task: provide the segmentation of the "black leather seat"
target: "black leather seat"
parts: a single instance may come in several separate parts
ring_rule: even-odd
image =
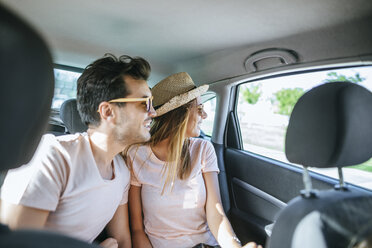
[[[372,93],[366,89],[356,84],[345,82],[336,82],[322,85],[312,89],[301,97],[295,106],[289,122],[287,131],[285,148],[287,157],[290,162],[304,166],[304,180],[305,188],[299,196],[289,202],[286,208],[280,212],[267,244],[267,248],[285,247],[283,248],[298,247],[304,248],[311,247],[352,247],[372,235],[372,194],[365,190],[347,186],[343,180],[342,167],[363,163],[372,157]],[[340,183],[336,185],[334,190],[316,191],[311,188],[311,180],[307,171],[308,167],[326,168],[337,167],[339,171]]]
[[[27,162],[32,158],[40,139],[46,128],[54,89],[53,65],[48,48],[38,34],[23,21],[0,5],[0,81],[1,85],[0,98],[0,114],[2,118],[0,125],[0,151],[1,157],[0,170],[6,170],[17,167]],[[9,248],[27,247],[36,248],[58,247],[62,248],[75,247],[83,248],[88,247],[99,247],[57,234],[44,231],[36,231],[28,230],[12,231],[6,226],[0,224],[0,247]]]
[[[60,117],[63,122],[65,125],[67,133],[69,133],[73,134],[77,132],[82,133],[80,132],[85,132],[88,128],[82,121],[77,109],[77,106],[76,99],[68,99],[61,105],[60,112]]]

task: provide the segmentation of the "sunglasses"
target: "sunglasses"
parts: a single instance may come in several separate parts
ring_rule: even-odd
[[[146,106],[146,111],[149,112],[150,112],[153,105],[152,104],[153,96],[149,97],[143,98],[122,98],[114,99],[107,102],[112,103],[116,103],[133,102],[145,102]]]

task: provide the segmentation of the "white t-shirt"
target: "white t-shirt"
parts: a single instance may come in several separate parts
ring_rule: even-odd
[[[120,155],[115,156],[113,161],[114,177],[111,181],[102,178],[93,156],[87,133],[55,137],[49,134],[44,135],[32,160],[26,165],[8,172],[1,190],[1,199],[6,202],[50,211],[46,224],[46,229],[56,231],[89,242],[94,240],[112,218],[119,205],[126,204],[128,199],[128,190],[130,186],[130,173],[124,161]]]
[[[162,196],[161,194],[165,178],[162,177],[162,173],[164,162],[158,159],[154,154],[149,146],[133,147],[129,152],[129,156],[133,164],[131,184],[137,186],[141,186],[141,192],[145,231],[147,234],[154,248],[162,248],[167,247],[178,248],[191,247],[199,243],[203,243],[211,245],[217,245],[216,241],[209,229],[207,224],[205,208],[206,200],[206,190],[202,173],[211,172],[219,172],[217,161],[213,145],[207,141],[194,138],[190,140],[190,154],[192,167],[192,171],[189,177],[184,180],[176,179],[172,191],[167,188]]]

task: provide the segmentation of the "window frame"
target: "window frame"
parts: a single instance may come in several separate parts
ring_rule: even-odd
[[[217,103],[218,105],[217,99],[218,101],[217,97],[218,95],[213,91],[208,90],[204,94],[203,93],[201,97],[202,99],[202,103],[205,104],[205,103],[214,99],[215,99],[216,103],[215,104],[215,113],[217,109]],[[206,134],[202,128],[201,131],[203,131],[204,135],[209,139],[211,139],[213,135],[213,132],[215,124],[215,115],[212,121],[212,131],[211,135]],[[203,99],[203,96],[209,95],[213,95],[212,97],[207,97],[207,99]],[[206,112],[208,116],[210,115],[208,114],[210,113]]]
[[[82,68],[71,66],[60,64],[55,63],[53,67],[54,69],[58,69],[63,70],[74,72],[81,73],[85,70]]]
[[[239,80],[239,82],[232,87],[232,92],[231,97],[234,97],[231,111],[234,113],[234,120],[236,124],[236,130],[238,133],[239,139],[239,148],[235,148],[252,156],[268,161],[271,161],[272,164],[294,170],[302,169],[301,165],[296,165],[292,163],[278,160],[274,158],[257,153],[253,151],[247,150],[244,149],[242,137],[241,126],[238,115],[239,95],[240,90],[242,85],[265,80],[270,79],[288,76],[311,73],[316,72],[337,70],[344,69],[348,69],[368,67],[372,68],[372,64],[364,63],[361,62],[358,64],[355,63],[351,65],[339,65],[341,66],[334,65],[326,67],[324,65],[320,68],[307,69],[305,68],[297,71],[278,73],[273,74],[275,75],[265,75],[254,77],[253,79],[243,80]],[[311,170],[311,174],[317,178],[327,182],[338,181],[338,179],[321,173],[316,171]],[[344,181],[349,185],[368,192],[372,192],[372,189],[362,187],[353,183],[349,181]],[[229,124],[229,116],[227,120],[227,125]],[[228,130],[228,125],[225,130]],[[226,131],[224,136],[226,137]],[[225,145],[226,143],[226,138],[225,139]]]
[[[54,64],[53,69],[53,75],[55,72],[55,70],[60,70],[69,72],[78,73],[83,74],[81,73],[85,70],[84,69],[76,67],[59,64]],[[56,80],[56,78],[54,78],[54,90],[52,103],[51,107],[51,111],[54,112],[59,113],[60,108],[52,108],[55,96]]]
[[[258,77],[254,77],[254,79],[252,79],[244,80],[240,82],[233,87],[234,94],[232,94],[232,97],[234,97],[232,110],[234,114],[235,121],[237,125],[240,138],[239,140],[240,144],[239,143],[240,150],[245,151],[243,145],[242,138],[242,134],[240,128],[240,124],[237,111],[238,106],[239,102],[239,92],[241,85],[269,79],[277,78],[287,76],[291,76],[301,74],[331,70],[348,69],[350,69],[356,67],[360,68],[361,67],[372,67],[372,64],[365,64],[361,63],[358,65],[359,64],[348,65],[344,65],[336,66],[338,65],[333,65],[329,67],[325,67],[309,69],[304,68],[300,70],[296,71],[279,73],[274,75],[263,75]],[[264,155],[258,154],[257,155],[265,157]],[[256,153],[249,151],[247,151],[255,154],[257,154]]]

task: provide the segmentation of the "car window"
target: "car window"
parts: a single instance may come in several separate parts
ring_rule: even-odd
[[[81,73],[71,71],[62,69],[55,68],[54,70],[55,80],[55,86],[54,95],[52,103],[52,109],[59,109],[63,102],[68,99],[75,98],[76,98],[77,86],[77,80]]]
[[[288,163],[284,151],[285,135],[289,120],[289,117],[297,100],[306,92],[314,87],[327,82],[338,81],[352,81],[372,91],[372,67],[368,66],[363,67],[358,67],[319,71],[283,76],[241,84],[239,87],[239,97],[236,109],[240,127],[243,146],[243,149],[258,154]],[[365,188],[372,189],[372,159],[362,164],[349,167],[344,169],[344,176],[346,181]],[[325,169],[313,169],[312,170],[327,176],[338,178],[338,174],[337,169],[333,168]]]
[[[202,101],[204,105],[204,109],[207,114],[207,118],[203,120],[202,124],[201,125],[201,129],[204,133],[204,134],[208,136],[212,136],[213,127],[215,114],[216,106],[216,97],[215,93],[211,92],[206,92],[202,97]]]

